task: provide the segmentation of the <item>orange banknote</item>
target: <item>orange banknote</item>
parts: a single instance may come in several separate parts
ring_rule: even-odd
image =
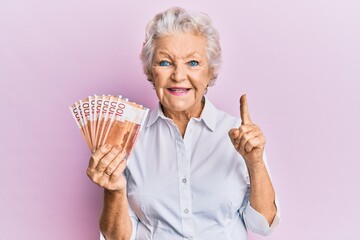
[[[102,95],[101,96],[95,95],[80,100],[73,104],[69,107],[72,115],[86,143],[92,152],[96,151],[101,146],[105,144],[116,145],[120,146],[127,151],[127,156],[129,156],[135,144],[142,125],[143,125],[148,113],[149,109],[128,100],[120,96]]]

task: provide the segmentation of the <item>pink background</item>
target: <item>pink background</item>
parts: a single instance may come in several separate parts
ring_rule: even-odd
[[[267,151],[274,184],[281,203],[282,219],[278,229],[268,238],[273,240],[360,239],[359,221],[360,209],[359,147],[360,123],[360,6],[359,0],[247,1],[198,1],[181,1],[181,6],[191,10],[207,12],[220,32],[223,51],[223,66],[216,85],[208,93],[209,98],[219,107],[235,115],[239,112],[238,97],[244,93],[248,93],[249,107],[253,120],[261,126],[268,140]],[[1,113],[0,238],[9,240],[30,239],[44,240],[83,239],[98,239],[98,219],[102,204],[102,191],[87,178],[85,172],[90,154],[68,110],[68,105],[83,97],[93,94],[122,94],[151,108],[158,100],[143,74],[138,56],[143,42],[145,25],[155,13],[178,4],[174,1],[65,0],[61,1],[37,0],[1,0],[0,5],[0,79]],[[265,239],[251,234],[250,239]]]

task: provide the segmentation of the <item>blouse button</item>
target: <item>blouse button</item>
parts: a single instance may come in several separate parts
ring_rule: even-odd
[[[187,181],[186,177],[185,179],[184,177],[182,180],[183,183],[186,183]]]
[[[185,209],[184,212],[187,213],[190,211],[187,209]]]

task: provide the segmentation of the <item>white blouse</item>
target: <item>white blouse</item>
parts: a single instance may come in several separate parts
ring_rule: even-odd
[[[151,111],[142,129],[134,150],[129,159],[125,174],[127,178],[127,189],[129,208],[129,212],[133,225],[132,239],[145,240],[151,239],[160,240],[172,240],[185,239],[208,240],[231,239],[243,240],[247,239],[247,229],[263,235],[269,234],[279,221],[279,206],[276,201],[278,211],[271,226],[263,216],[250,206],[249,201],[250,184],[247,169],[243,158],[234,148],[228,136],[229,129],[240,127],[240,119],[219,110],[206,98],[205,105],[200,118],[192,118],[189,122],[183,139],[174,121],[164,116],[160,106]]]

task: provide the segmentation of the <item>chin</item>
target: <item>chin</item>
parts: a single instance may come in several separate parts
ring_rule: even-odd
[[[182,112],[190,109],[188,108],[190,107],[187,107],[183,105],[168,105],[170,106],[165,106],[166,109],[170,111],[178,112]]]

